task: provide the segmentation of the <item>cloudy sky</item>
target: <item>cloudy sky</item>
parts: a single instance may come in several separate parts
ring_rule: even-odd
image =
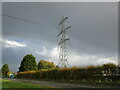
[[[22,3],[4,2],[2,5],[2,34],[3,36],[1,40],[0,38],[0,42],[2,42],[2,55],[2,63],[5,64],[5,63],[9,65],[9,66],[12,71],[18,71],[18,68],[22,59],[24,55],[29,54],[33,54],[36,58],[37,62],[42,59],[52,61],[57,65],[59,61],[58,58],[58,41],[59,41],[56,36],[59,32],[58,25],[60,21],[62,16],[68,16],[68,20],[66,22],[66,26],[67,26],[71,25],[71,29],[68,31],[68,35],[70,38],[70,44],[67,49],[68,55],[68,61],[70,66],[75,66],[96,65],[101,64],[109,62],[118,63],[118,9],[117,2],[115,3],[90,3],[86,2],[86,3],[81,2],[73,3],[65,3],[39,2],[34,3],[32,2]]]

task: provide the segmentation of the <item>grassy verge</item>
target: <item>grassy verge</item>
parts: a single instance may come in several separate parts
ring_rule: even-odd
[[[100,85],[105,86],[107,86],[110,87],[108,86],[113,87],[118,87],[120,85],[120,81],[118,82],[107,82],[103,81],[105,82],[93,81],[79,80],[72,80],[58,79],[27,79],[30,80],[34,80],[43,81],[56,82],[66,83],[75,84],[88,85],[92,86],[96,85],[97,86],[102,86]],[[26,80],[26,78],[21,78],[24,79]],[[18,77],[18,79],[19,79],[19,78]]]
[[[32,84],[23,82],[12,81],[10,80],[4,80],[3,78],[2,83],[2,88],[48,88],[48,87],[37,85]]]

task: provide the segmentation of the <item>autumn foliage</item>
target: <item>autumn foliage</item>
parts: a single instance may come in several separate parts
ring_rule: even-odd
[[[45,69],[55,68],[56,67],[54,63],[46,60],[40,60],[38,64],[38,70]]]
[[[111,81],[109,82],[113,81],[117,81],[119,80],[118,77],[120,77],[118,73],[118,69],[117,71],[118,67],[116,65],[109,63],[110,64],[106,64],[99,66],[93,66],[79,67],[63,68],[58,68],[46,69],[42,69],[38,71],[30,71],[24,72],[20,72],[16,75],[20,78],[29,78],[44,79],[58,79],[73,80],[81,80],[96,81],[109,81],[107,82]]]

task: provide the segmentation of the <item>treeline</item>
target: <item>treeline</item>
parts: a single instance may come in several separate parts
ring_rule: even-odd
[[[120,71],[118,71],[118,66],[114,65],[116,64],[109,63],[108,64],[104,64],[100,66],[92,66],[80,67],[64,68],[58,68],[46,69],[42,69],[38,71],[33,71],[19,72],[17,75],[17,77],[22,78],[37,79],[57,79],[72,80],[76,81],[80,80],[87,81],[108,82],[119,82],[120,80],[120,74],[119,76]]]
[[[44,69],[55,68],[56,67],[54,63],[49,61],[44,60],[40,60],[37,65],[35,57],[31,54],[28,54],[22,58],[24,59],[22,60],[19,68],[19,72],[30,71],[34,71]]]
[[[31,54],[27,54],[29,55],[24,56],[22,61],[21,62],[18,73],[17,72],[17,77],[20,78],[38,79],[56,79],[61,80],[59,79],[68,80],[81,81],[82,79],[82,81],[103,82],[119,82],[120,80],[120,67],[119,67],[116,65],[112,63],[109,63],[97,66],[91,66],[81,67],[61,68],[57,66],[52,62],[43,60],[40,60],[37,64],[36,61],[35,57]],[[9,70],[8,65],[4,64],[6,65],[3,65],[2,70],[2,74],[7,74]]]
[[[54,63],[49,61],[44,60],[40,60],[38,63],[38,65],[35,58],[32,54],[28,54],[24,56],[23,59],[20,64],[19,71],[17,72],[31,71],[35,71],[43,69],[55,68],[56,67]],[[0,70],[4,78],[4,75],[6,78],[8,74],[8,76],[11,74],[15,74],[14,75],[16,74],[12,73],[11,69],[10,71],[9,68],[8,64],[4,64],[1,69],[2,70]]]

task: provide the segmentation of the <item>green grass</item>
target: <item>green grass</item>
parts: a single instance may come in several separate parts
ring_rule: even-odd
[[[2,88],[48,88],[48,87],[37,85],[32,84],[23,82],[12,81],[10,80],[4,80],[3,78],[2,83]]]

